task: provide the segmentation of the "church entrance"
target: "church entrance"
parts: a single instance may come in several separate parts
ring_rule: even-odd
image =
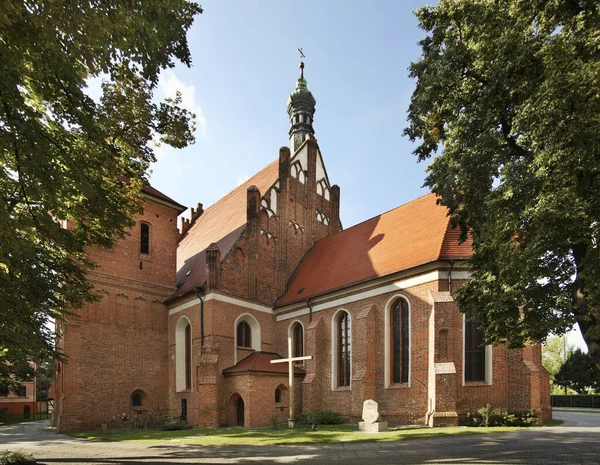
[[[243,398],[239,397],[236,403],[236,426],[244,426],[244,403]]]
[[[237,392],[230,397],[228,411],[228,424],[231,426],[245,426],[245,404],[243,399]]]

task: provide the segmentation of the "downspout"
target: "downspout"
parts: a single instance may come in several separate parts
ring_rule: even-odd
[[[309,323],[313,322],[312,321],[312,306],[310,304],[310,299],[306,299],[306,304],[309,310]]]
[[[451,259],[449,260],[450,268],[448,276],[448,290],[450,293],[451,295],[452,291],[452,273],[454,264],[454,260]]]
[[[204,345],[204,337],[205,339],[204,332],[204,302],[200,292],[201,287],[199,286],[198,286],[194,288],[196,295],[200,302],[200,335],[201,349]]]

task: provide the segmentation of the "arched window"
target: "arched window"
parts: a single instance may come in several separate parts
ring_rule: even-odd
[[[141,227],[140,250],[140,254],[149,254],[150,248],[150,226],[146,223],[141,223]]]
[[[304,354],[303,328],[298,321],[292,326],[292,341],[293,357],[302,357]]]
[[[275,403],[281,403],[281,389],[279,388],[278,387],[275,391]]]
[[[191,324],[187,324],[185,331],[185,389],[191,389],[191,344]]]
[[[392,307],[390,313],[390,341],[391,383],[408,383],[409,377],[409,308],[407,300],[400,298]]]
[[[247,321],[241,321],[237,327],[237,344],[239,347],[243,347],[252,348],[252,343],[251,336],[252,334],[250,326]]]
[[[351,372],[351,321],[350,314],[345,311],[341,311],[335,318],[336,332],[335,345],[336,349],[337,369],[337,386],[339,387],[350,386]]]
[[[484,334],[480,327],[480,323],[475,315],[466,315],[464,325],[465,329],[464,344],[464,367],[465,371],[464,376],[465,382],[486,381],[486,348],[484,340]]]
[[[137,391],[132,394],[131,399],[131,405],[133,408],[137,408],[142,407],[143,396],[142,395],[139,391]]]
[[[176,391],[190,390],[192,387],[192,343],[191,326],[189,321],[186,317],[182,317],[177,324],[175,337],[176,347]]]

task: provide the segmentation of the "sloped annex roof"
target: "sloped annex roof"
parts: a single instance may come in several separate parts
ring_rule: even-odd
[[[142,188],[142,192],[153,197],[171,204],[177,208],[181,212],[185,211],[187,208],[169,197],[149,184],[144,184]]]
[[[437,204],[435,194],[427,194],[392,210],[358,224],[352,227],[317,241],[300,263],[288,284],[286,293],[276,301],[276,308],[319,295],[440,259],[465,259],[471,256],[471,239],[459,245],[458,240],[460,231],[450,227],[446,207]]]
[[[235,365],[222,370],[222,374],[232,373],[253,372],[289,374],[288,363],[281,363],[271,364],[270,361],[283,358],[279,354],[268,352],[256,351],[244,358]],[[297,367],[294,367],[294,372],[296,375],[305,374],[305,371]]]
[[[279,164],[276,160],[208,208],[193,224],[180,240],[177,251],[177,281],[179,288],[176,294],[182,294],[201,284],[206,281],[206,250],[211,243],[217,243],[223,259],[234,245],[246,226],[247,220],[247,188],[253,185],[257,187],[262,195],[277,181],[279,174]]]

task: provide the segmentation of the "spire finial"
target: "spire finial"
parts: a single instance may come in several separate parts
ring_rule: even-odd
[[[302,48],[298,48],[298,50],[300,54],[300,60],[299,67],[301,71],[301,79],[304,79],[303,75],[304,65],[303,58],[304,60],[305,56]]]

